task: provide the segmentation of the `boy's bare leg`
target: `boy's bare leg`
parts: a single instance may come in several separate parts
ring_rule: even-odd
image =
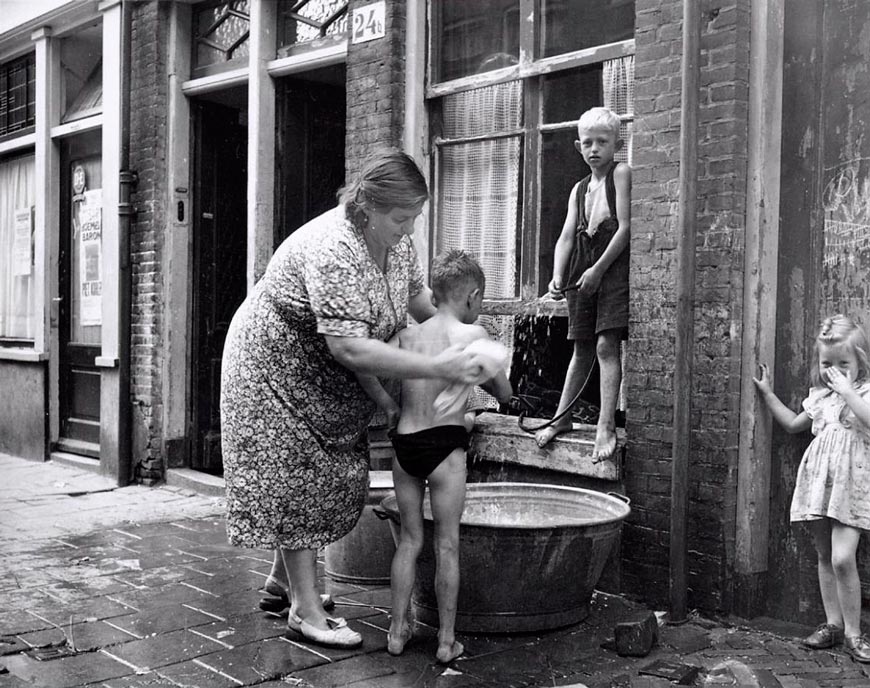
[[[434,524],[436,568],[435,587],[439,616],[438,645],[436,659],[442,663],[450,663],[464,652],[464,646],[455,639],[455,623],[459,585],[459,531],[466,490],[466,452],[458,448],[428,477]]]
[[[616,449],[616,438],[615,415],[621,381],[620,338],[618,330],[607,330],[599,334],[596,346],[596,351],[599,363],[600,385],[600,411],[592,457],[592,461],[600,461],[608,459],[613,455]]]
[[[422,480],[406,473],[394,458],[393,463],[394,486],[401,523],[399,540],[391,567],[391,588],[392,610],[387,649],[390,654],[395,655],[401,654],[405,645],[413,635],[413,628],[409,614],[410,601],[416,573],[416,562],[423,545],[424,536],[422,507],[425,485]]]
[[[589,374],[594,361],[595,352],[591,341],[585,340],[574,340],[574,348],[571,360],[568,367],[558,407],[555,415],[557,416],[564,411],[580,391]],[[535,440],[539,447],[543,447],[559,434],[571,431],[573,424],[571,416],[568,412],[564,417],[552,425],[538,431],[535,436]]]

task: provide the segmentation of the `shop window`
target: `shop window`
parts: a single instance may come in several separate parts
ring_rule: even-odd
[[[280,3],[278,25],[279,57],[283,55],[290,47],[330,36],[342,36],[348,31],[348,0],[295,0],[297,1]]]
[[[0,65],[0,137],[15,134],[34,126],[35,122],[35,61],[33,53],[17,59]]]
[[[35,335],[35,286],[33,233],[34,225],[33,212],[35,200],[34,154],[0,159],[0,344],[31,343]]]
[[[194,5],[192,27],[194,52],[193,56],[194,76],[201,76],[238,67],[246,66],[249,53],[250,13],[250,0],[233,0],[220,2],[202,2]]]

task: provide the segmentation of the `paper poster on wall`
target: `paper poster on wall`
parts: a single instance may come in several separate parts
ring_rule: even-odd
[[[32,214],[30,206],[14,210],[13,244],[12,248],[13,258],[12,263],[14,275],[19,276],[31,275],[32,253]]]
[[[83,200],[78,209],[80,256],[79,254],[80,274],[80,323],[84,326],[101,325],[101,295],[102,291],[101,266],[101,235],[102,231],[101,212],[101,189],[85,191]]]

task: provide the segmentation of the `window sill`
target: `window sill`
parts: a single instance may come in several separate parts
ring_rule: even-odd
[[[40,362],[48,360],[48,354],[45,352],[39,352],[32,349],[6,348],[0,347],[0,360],[5,360],[23,362]]]

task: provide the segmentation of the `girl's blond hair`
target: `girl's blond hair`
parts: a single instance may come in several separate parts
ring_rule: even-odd
[[[816,356],[816,363],[811,367],[810,374],[811,382],[814,387],[820,387],[827,386],[822,382],[818,362],[819,349],[821,345],[829,346],[844,344],[850,347],[855,354],[858,362],[858,370],[855,382],[862,382],[870,380],[870,345],[864,329],[847,316],[842,314],[837,314],[822,321],[819,332],[815,341],[814,351]]]

